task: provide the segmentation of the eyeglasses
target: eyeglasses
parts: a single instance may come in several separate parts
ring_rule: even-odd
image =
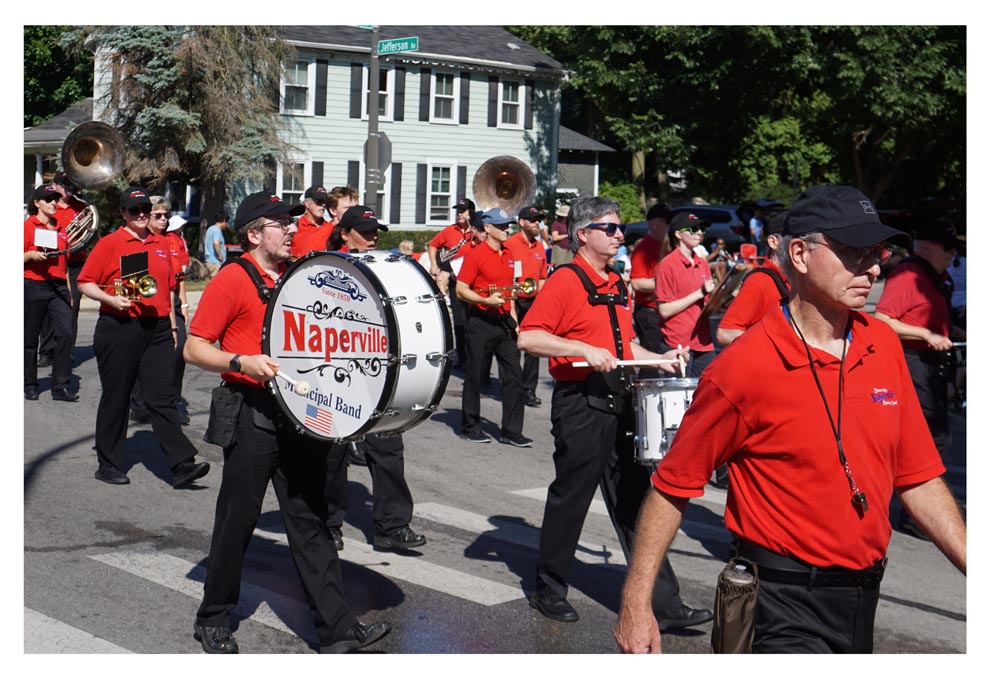
[[[325,199],[318,199],[312,198],[314,199],[310,199],[313,203],[319,206],[325,206],[326,202]]]
[[[705,230],[702,226],[698,225],[690,225],[688,226],[677,228],[677,232],[686,231],[693,233],[701,233]]]
[[[153,212],[150,216],[154,219],[167,219],[168,217],[168,213],[166,212]]]
[[[844,245],[833,241],[831,243],[827,237],[825,241],[802,239],[810,244],[821,245],[831,250],[848,269],[857,271],[870,269],[874,266],[885,264],[890,258],[893,251],[885,242],[866,248],[857,248]]]
[[[293,224],[293,220],[290,218],[284,218],[279,220],[275,220],[262,224],[257,228],[262,229],[266,227],[280,228],[284,232],[288,232]]]
[[[582,228],[603,232],[610,237],[615,235],[617,231],[621,231],[624,225],[619,223],[605,222],[600,223],[591,223]]]
[[[152,208],[150,204],[140,205],[128,208],[128,213],[134,217],[142,215],[150,215]]]

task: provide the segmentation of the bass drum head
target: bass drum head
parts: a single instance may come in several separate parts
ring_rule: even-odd
[[[395,314],[383,301],[384,291],[377,277],[355,257],[337,252],[313,252],[295,261],[280,279],[267,306],[262,342],[263,351],[279,363],[281,372],[295,380],[307,382],[311,388],[308,394],[300,396],[286,380],[277,377],[269,381],[283,411],[304,434],[330,441],[359,438],[374,426],[390,398],[397,379],[397,369],[390,357],[395,356],[397,332]]]

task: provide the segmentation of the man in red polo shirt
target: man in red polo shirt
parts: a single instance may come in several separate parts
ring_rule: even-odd
[[[778,248],[786,211],[776,214],[765,228],[768,250],[768,256],[763,266],[752,270],[746,277],[736,296],[729,305],[719,324],[716,334],[717,341],[723,345],[728,345],[750,327],[756,324],[768,312],[779,305],[786,296],[789,285],[781,270]]]
[[[202,600],[194,625],[195,635],[207,653],[236,653],[240,650],[231,633],[231,613],[238,603],[243,558],[259,517],[268,484],[273,483],[285,526],[289,547],[314,618],[321,652],[342,653],[369,645],[387,634],[391,627],[383,621],[365,625],[357,621],[345,596],[339,559],[326,523],[327,515],[324,487],[328,466],[341,468],[344,457],[327,453],[326,443],[303,435],[283,423],[274,395],[264,387],[278,369],[278,361],[262,353],[261,338],[266,308],[252,277],[242,265],[224,266],[205,289],[190,327],[185,352],[186,361],[223,377],[222,390],[241,402],[231,414],[236,422],[234,440],[224,447],[224,466]],[[270,290],[285,271],[296,227],[290,218],[302,211],[302,205],[290,206],[264,191],[247,196],[238,208],[234,225],[245,253],[241,260],[255,271],[261,285]],[[219,400],[210,408],[220,410]]]
[[[482,214],[486,239],[466,255],[457,280],[456,295],[468,305],[465,327],[466,365],[462,399],[461,437],[474,443],[487,443],[492,439],[480,430],[480,383],[493,357],[498,361],[501,386],[502,414],[499,442],[520,447],[532,447],[532,440],[522,435],[524,415],[519,351],[516,345],[516,316],[512,294],[514,267],[513,255],[504,246],[512,218],[501,208],[493,208]]]
[[[907,236],[880,223],[874,205],[855,188],[830,185],[808,188],[792,205],[780,244],[783,268],[791,284],[790,302],[769,314],[725,349],[703,375],[671,448],[652,474],[653,487],[641,509],[635,546],[614,636],[624,652],[661,652],[661,637],[648,607],[653,575],[672,542],[689,498],[701,496],[714,467],[727,461],[731,480],[726,502],[725,525],[738,540],[737,557],[758,565],[759,584],[752,649],[754,653],[867,653],[873,650],[873,625],[890,534],[888,506],[895,490],[911,515],[959,570],[966,572],[966,527],[942,475],[945,470],[924,423],[897,337],[886,324],[860,312],[880,271],[887,241]]]
[[[704,230],[710,223],[689,212],[679,212],[671,222],[671,229],[677,244],[674,250],[663,259],[657,269],[655,291],[663,344],[660,349],[667,350],[681,346],[691,349],[688,367],[688,377],[699,377],[715,355],[708,319],[702,317],[705,300],[715,287],[707,260],[693,251],[702,242]]]
[[[568,219],[568,239],[576,252],[571,264],[557,266],[520,329],[519,349],[549,358],[550,373],[555,381],[551,411],[556,476],[549,488],[542,526],[535,588],[529,604],[554,621],[575,622],[579,615],[566,599],[568,577],[582,527],[596,490],[599,486],[625,555],[631,553],[636,512],[649,484],[649,468],[635,462],[627,435],[632,409],[627,388],[616,362],[620,358],[647,359],[676,358],[676,349],[661,356],[632,341],[632,323],[627,290],[618,275],[607,268],[608,260],[617,253],[621,237],[617,202],[597,197],[580,197],[571,204]],[[680,598],[678,582],[668,561],[661,573],[653,579],[653,611],[665,629],[700,624],[712,619],[711,611],[688,608]],[[592,367],[574,367],[576,361],[586,361]],[[662,370],[673,372],[672,365],[661,365]]]
[[[305,255],[314,250],[325,250],[327,239],[333,226],[329,221],[325,219],[327,198],[327,190],[322,186],[312,186],[305,190],[303,204],[305,211],[297,221],[298,231],[293,240],[292,245],[291,258],[296,259]]]
[[[518,216],[520,231],[505,241],[505,246],[513,255],[515,263],[515,280],[520,281],[531,279],[536,282],[536,290],[527,295],[520,292],[516,298],[516,310],[518,323],[522,323],[536,296],[542,288],[546,280],[547,274],[546,252],[540,237],[540,223],[546,216],[534,206],[522,208]],[[525,404],[530,407],[538,407],[543,403],[535,394],[539,376],[539,357],[525,352],[523,356],[522,378],[523,392]]]
[[[666,204],[658,204],[651,207],[646,216],[649,231],[636,245],[631,256],[630,284],[634,293],[633,323],[637,338],[640,344],[651,351],[658,352],[663,351],[663,339],[661,332],[655,292],[656,286],[656,273],[659,263],[672,249],[670,234],[670,211]],[[654,368],[647,368],[640,372],[642,378],[658,377],[660,373]]]

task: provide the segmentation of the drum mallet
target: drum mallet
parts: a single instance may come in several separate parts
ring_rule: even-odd
[[[295,394],[306,397],[312,389],[310,384],[303,380],[295,380],[276,368],[276,366],[272,366],[269,364],[275,371],[275,375],[282,378],[292,386]]]

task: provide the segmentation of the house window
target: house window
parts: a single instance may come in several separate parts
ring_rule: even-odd
[[[394,69],[390,68],[380,68],[379,73],[378,93],[379,93],[378,111],[379,119],[391,120],[394,95]],[[366,119],[368,115],[371,92],[369,88],[370,67],[364,68],[364,88],[366,97],[363,103],[362,117]]]
[[[302,162],[289,162],[280,166],[278,176],[278,193],[284,202],[290,205],[300,204],[307,185],[306,171],[307,165]]]
[[[436,73],[433,77],[433,82],[431,118],[431,122],[438,122],[457,123],[458,110],[460,79],[451,73]]]
[[[451,212],[453,205],[453,193],[455,188],[453,184],[453,165],[440,166],[436,165],[430,167],[429,210],[428,222],[450,223]]]
[[[521,127],[521,122],[523,118],[521,93],[522,89],[519,82],[509,81],[501,81],[499,91],[499,126],[512,127]]]
[[[302,59],[286,65],[284,77],[282,83],[282,113],[293,114],[312,115],[314,111],[314,99],[311,93],[315,91],[315,63],[311,60]]]

